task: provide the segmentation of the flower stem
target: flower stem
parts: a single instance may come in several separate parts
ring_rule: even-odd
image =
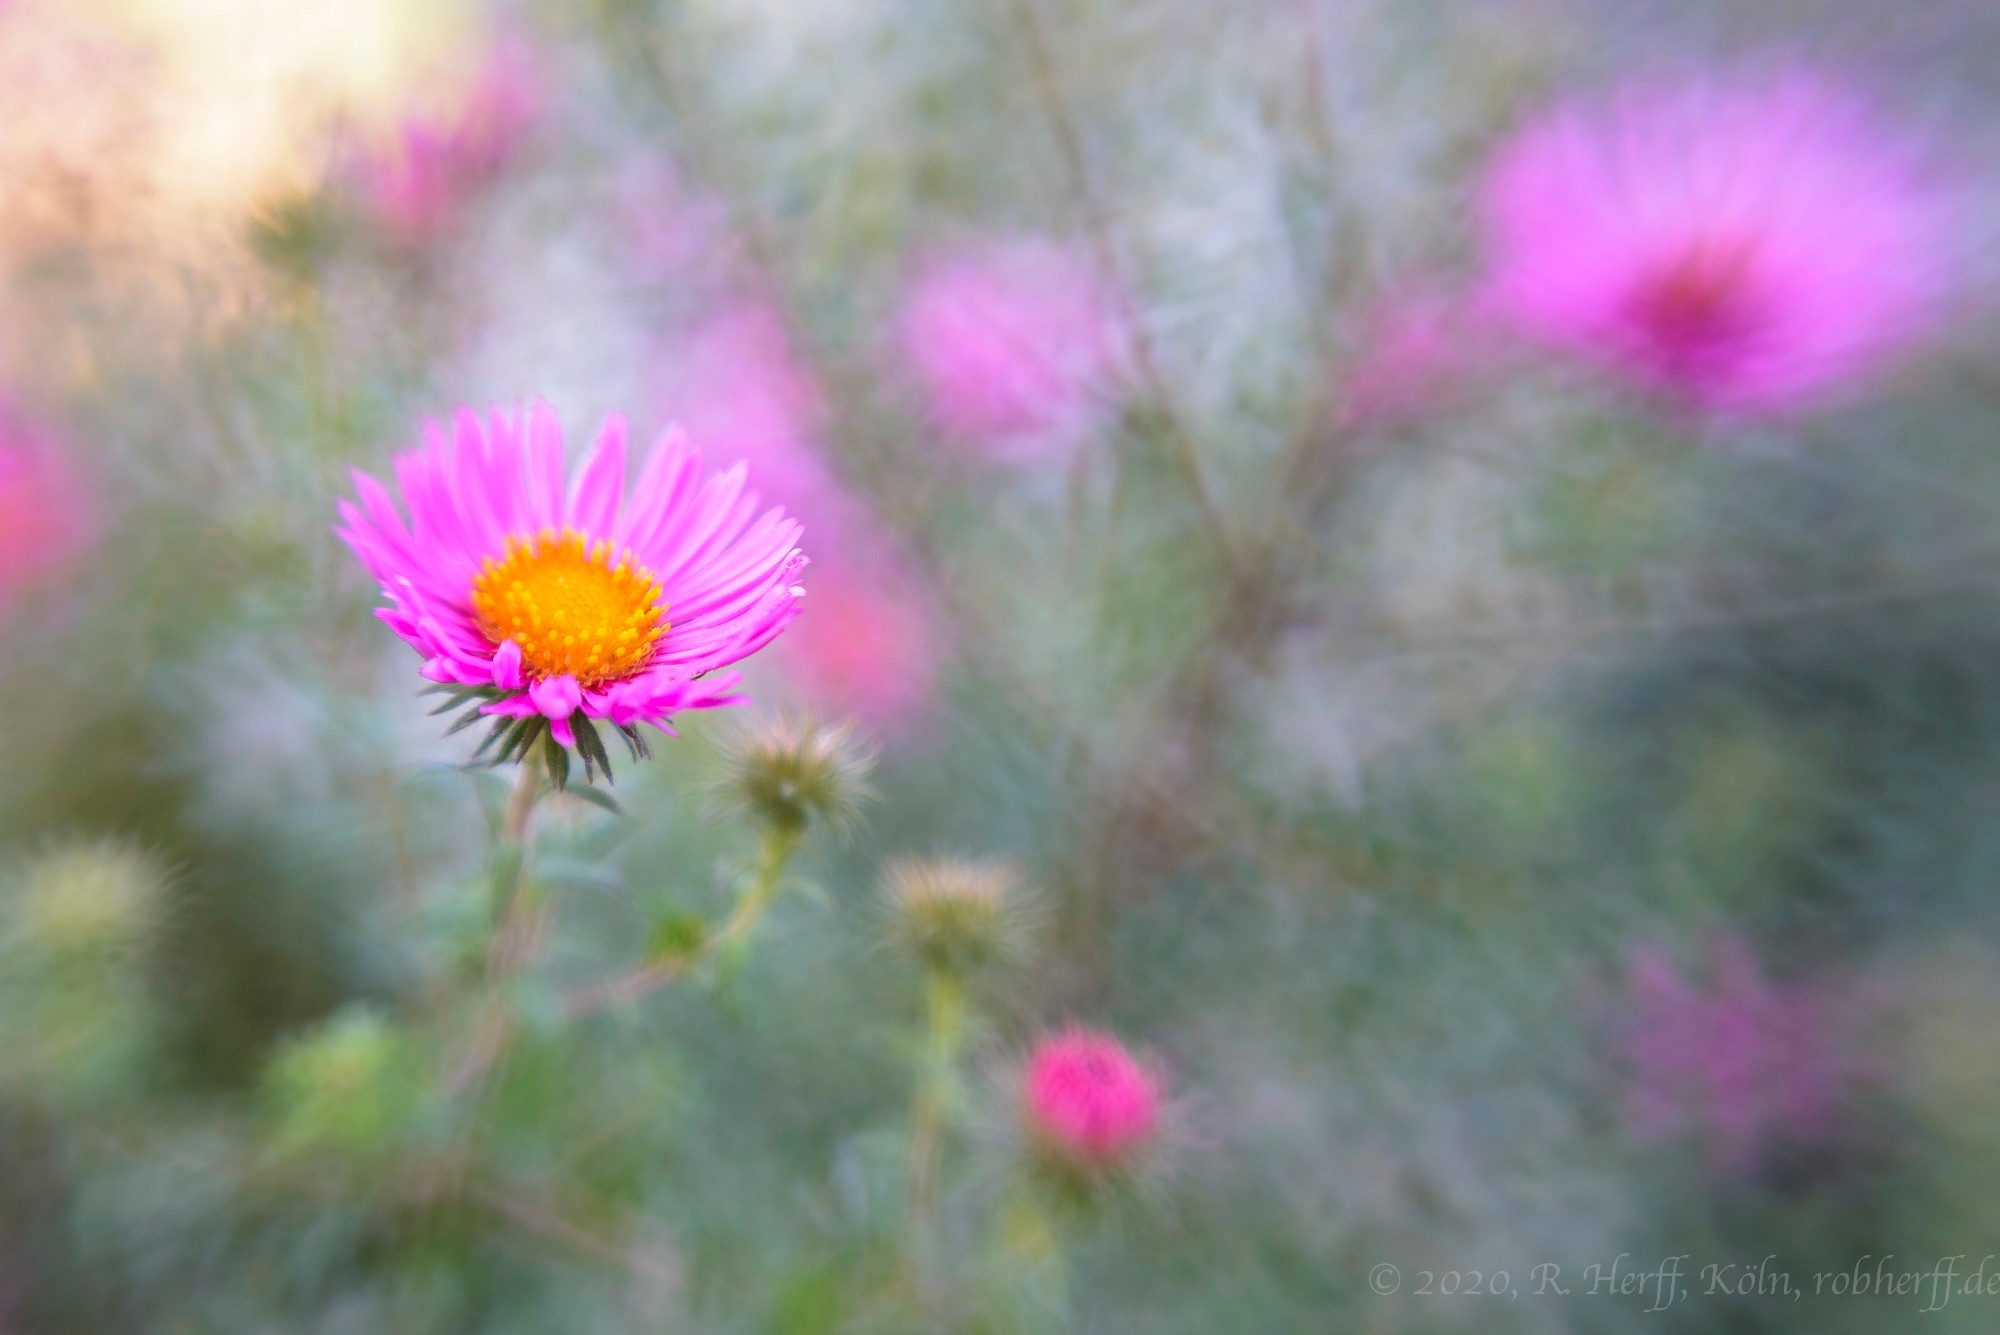
[[[739,898],[729,917],[711,939],[710,948],[718,958],[724,982],[735,975],[746,955],[749,943],[763,917],[776,897],[785,871],[803,833],[803,826],[786,823],[774,823],[766,826],[761,837],[757,867],[753,880]]]
[[[912,1101],[908,1178],[908,1212],[913,1254],[920,1254],[932,1232],[946,1119],[955,1084],[955,1067],[963,1041],[966,1011],[965,993],[961,981],[948,970],[934,968],[928,971],[926,986],[926,1033],[922,1064]]]
[[[650,963],[628,973],[575,990],[564,1001],[564,1014],[572,1020],[637,1001],[675,980],[708,957],[720,958],[723,979],[729,978],[740,965],[754,930],[776,897],[784,873],[802,835],[803,826],[771,826],[762,837],[756,873],[722,926],[707,938],[700,951]]]
[[[545,764],[538,754],[522,762],[504,814],[497,853],[496,897],[502,905],[487,951],[483,982],[488,994],[477,1008],[465,1052],[454,1067],[449,1086],[461,1095],[479,1086],[505,1050],[514,1033],[511,1013],[498,994],[498,987],[527,961],[540,938],[542,924],[530,871],[532,816],[549,787]]]
[[[529,832],[532,815],[541,798],[548,790],[547,769],[538,754],[520,765],[516,783],[509,799],[503,823],[503,836],[508,842],[524,849]]]
[[[496,888],[502,909],[488,952],[488,976],[504,976],[522,965],[530,951],[536,924],[534,885],[530,872],[532,822],[535,811],[550,787],[543,759],[536,754],[521,764],[504,814],[499,853],[501,883]]]

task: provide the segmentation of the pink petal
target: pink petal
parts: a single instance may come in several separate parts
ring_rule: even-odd
[[[569,506],[568,525],[594,538],[609,539],[616,531],[617,513],[625,482],[627,433],[625,420],[619,415],[608,419],[579,475]]]
[[[522,653],[519,643],[512,638],[502,643],[494,655],[492,662],[493,683],[497,686],[511,690],[521,689],[525,683],[521,667]]]
[[[536,681],[529,688],[529,697],[537,710],[552,721],[565,720],[580,707],[582,698],[580,686],[573,676],[564,675]]]

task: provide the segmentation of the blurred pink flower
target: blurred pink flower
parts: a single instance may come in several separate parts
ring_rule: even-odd
[[[0,611],[13,603],[21,594],[68,566],[88,544],[92,536],[93,518],[89,493],[54,437],[0,406]]]
[[[1100,409],[1100,398],[1121,361],[1122,337],[1116,302],[1101,275],[1076,252],[1038,239],[988,245],[938,258],[921,267],[905,298],[896,327],[901,353],[927,393],[935,420],[946,430],[1017,458],[1043,457],[1061,448]]]
[[[822,713],[855,716],[880,730],[911,722],[924,711],[935,691],[940,629],[918,582],[881,534],[881,526],[835,476],[817,440],[826,409],[816,382],[794,356],[777,314],[760,305],[744,304],[726,309],[705,323],[670,357],[662,404],[667,415],[681,421],[722,457],[749,459],[767,493],[806,523],[814,535],[814,596],[773,661],[811,708]]]
[[[1346,422],[1379,424],[1422,415],[1449,403],[1490,360],[1492,333],[1480,304],[1441,289],[1418,287],[1389,294],[1363,313],[1356,352],[1341,374],[1341,413]]]
[[[665,358],[660,405],[669,419],[678,421],[721,458],[749,460],[757,469],[761,484],[788,501],[815,531],[815,547],[825,549],[833,516],[814,512],[815,505],[840,491],[825,467],[816,439],[826,410],[813,376],[794,358],[785,328],[776,314],[764,305],[746,302],[730,306],[709,318]]]
[[[702,281],[730,271],[737,260],[737,248],[727,229],[727,206],[690,188],[673,167],[650,159],[624,171],[610,184],[605,214],[614,240],[622,249],[621,265],[639,282]]]
[[[1030,1054],[1024,1074],[1022,1094],[1030,1133],[1038,1147],[1073,1166],[1088,1169],[1116,1168],[1153,1140],[1161,1116],[1162,1090],[1158,1078],[1113,1036],[1077,1026],[1039,1039]]]
[[[935,691],[936,659],[935,637],[930,610],[910,582],[879,562],[852,568],[837,558],[832,564],[816,564],[813,599],[786,639],[777,660],[806,702],[817,711],[834,715],[851,715],[880,730],[912,720],[923,711]]]
[[[1649,387],[1668,390],[1702,409],[1770,414],[1803,407],[1870,371],[1910,343],[1934,320],[1951,274],[1945,197],[1924,176],[1913,144],[1876,120],[1867,107],[1816,77],[1794,71],[1760,81],[1718,78],[1637,85],[1599,106],[1570,102],[1533,121],[1504,146],[1486,174],[1480,203],[1491,263],[1487,294],[1497,315],[1537,338],[1617,367]]]
[[[536,63],[520,42],[501,42],[487,53],[460,101],[446,113],[412,117],[399,127],[394,142],[360,163],[361,185],[377,222],[403,242],[415,244],[431,240],[455,225],[472,196],[495,177],[517,150],[542,111],[545,93]]]
[[[1692,1135],[1704,1142],[1718,1171],[1735,1175],[1754,1168],[1770,1145],[1784,1140],[1822,1144],[1839,1133],[1841,1108],[1866,1076],[1866,1067],[1845,1037],[1845,1016],[1838,998],[1799,986],[1774,984],[1764,977],[1751,949],[1740,936],[1720,935],[1711,945],[1706,991],[1686,981],[1662,946],[1649,944],[1634,949],[1627,959],[1627,1007],[1623,1029],[1627,1070],[1627,1107],[1635,1131],[1645,1140],[1664,1141]]]
[[[769,644],[799,610],[800,525],[746,489],[743,465],[712,473],[677,428],[664,434],[626,495],[626,427],[619,417],[609,420],[566,489],[561,425],[545,403],[524,414],[494,412],[487,422],[461,408],[450,427],[427,423],[423,446],[396,459],[396,476],[410,523],[383,486],[365,473],[352,475],[360,503],[340,502],[338,530],[391,604],[376,615],[425,658],[423,675],[433,681],[482,688],[489,697],[480,712],[515,718],[543,717],[558,744],[572,746],[575,716],[607,720],[623,729],[645,722],[667,731],[674,712],[733,704],[738,674],[721,671]]]

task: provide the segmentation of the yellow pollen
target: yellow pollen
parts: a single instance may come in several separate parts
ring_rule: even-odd
[[[669,629],[660,587],[648,571],[623,553],[614,565],[610,545],[602,540],[589,546],[583,534],[566,528],[559,534],[546,528],[532,538],[509,536],[502,559],[486,558],[472,583],[471,602],[479,629],[497,645],[511,639],[521,646],[523,672],[533,680],[572,674],[587,689],[632,675],[651,659],[656,643]]]

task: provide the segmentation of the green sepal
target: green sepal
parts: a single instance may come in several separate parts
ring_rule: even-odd
[[[536,742],[546,735],[546,719],[537,714],[516,719],[491,763],[496,766],[526,758]]]
[[[615,724],[634,761],[651,759],[650,747],[637,725]]]
[[[608,755],[596,728],[590,719],[580,709],[572,715],[571,724],[578,751],[584,761],[587,780],[595,778],[593,770],[602,770],[607,783],[612,781],[612,773]]]
[[[491,730],[474,753],[470,763],[478,763],[483,755],[497,744],[522,721],[509,715],[499,715],[494,717],[494,724]],[[497,760],[491,762],[497,764]]]
[[[479,709],[475,708],[468,711],[454,722],[444,733],[443,737],[450,737],[489,717],[481,713]]]
[[[483,700],[491,697],[493,693],[490,688],[481,686],[462,686],[451,689],[450,699],[429,712],[432,717],[453,711],[476,699]]]
[[[556,743],[552,734],[543,733],[542,755],[552,787],[558,791],[566,791],[571,770],[570,758],[568,749]]]

